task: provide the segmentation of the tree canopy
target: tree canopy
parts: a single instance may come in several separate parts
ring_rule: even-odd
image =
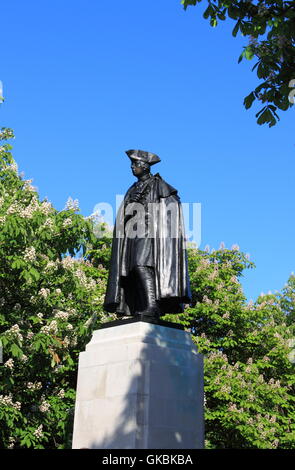
[[[205,355],[205,414],[206,424],[205,435],[207,448],[295,448],[294,403],[294,362],[292,354],[294,331],[295,275],[291,276],[282,293],[260,295],[256,302],[247,302],[242,289],[240,281],[244,269],[255,267],[235,245],[230,250],[221,245],[220,249],[211,253],[191,248],[189,252],[189,265],[193,296],[193,305],[173,320],[184,324],[191,333],[199,351]],[[174,316],[167,316],[172,322]]]
[[[267,124],[271,127],[276,124],[279,119],[277,109],[285,111],[293,105],[294,99],[295,71],[295,1],[271,0],[208,0],[208,5],[203,14],[204,18],[209,19],[211,27],[216,27],[219,21],[224,21],[230,17],[235,23],[232,33],[235,37],[239,32],[248,39],[248,43],[240,55],[239,62],[244,58],[248,60],[257,59],[252,71],[256,70],[257,76],[262,81],[244,100],[245,109],[250,108],[255,100],[261,103],[262,107],[256,115],[258,124]],[[202,1],[203,0],[182,0],[185,9]]]
[[[80,215],[77,202],[70,199],[63,211],[56,211],[48,200],[41,201],[30,181],[19,175],[17,165],[10,152],[10,146],[5,144],[0,147],[0,339],[2,344],[4,364],[0,368],[0,437],[1,447],[61,448],[70,446],[73,410],[75,395],[78,355],[90,339],[93,327],[103,320],[102,304],[107,272],[103,262],[108,249],[103,237],[97,240],[93,230],[93,221]],[[9,129],[2,129],[0,139],[12,138],[14,133]],[[95,258],[96,249],[99,245],[100,258],[96,258],[97,265],[89,260]],[[86,254],[90,244],[92,249],[90,255]]]

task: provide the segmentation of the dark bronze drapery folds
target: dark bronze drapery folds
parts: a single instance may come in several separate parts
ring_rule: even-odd
[[[179,196],[177,190],[164,181],[158,173],[153,175],[148,171],[135,183],[128,190],[118,212],[114,229],[109,275],[104,305],[106,311],[125,316],[138,314],[142,310],[143,296],[142,292],[149,296],[149,301],[156,302],[158,310],[158,316],[168,313],[183,313],[183,304],[191,302],[191,296],[186,253],[183,214]],[[135,273],[139,272],[137,268],[147,266],[145,271],[141,269],[141,276],[143,272],[148,283],[145,289],[140,287],[140,277]],[[154,281],[149,280],[152,272]]]

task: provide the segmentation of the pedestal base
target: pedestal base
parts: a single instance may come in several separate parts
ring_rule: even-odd
[[[74,425],[73,448],[112,449],[187,449],[202,448],[204,439],[203,400],[203,357],[198,354],[189,333],[165,326],[139,321],[94,331],[92,338],[85,351],[80,354],[79,361],[77,392]]]

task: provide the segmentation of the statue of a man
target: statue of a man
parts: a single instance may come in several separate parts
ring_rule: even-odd
[[[157,318],[167,313],[182,313],[184,308],[182,304],[191,302],[191,297],[186,254],[184,228],[182,209],[177,190],[165,182],[158,173],[154,175],[150,173],[150,167],[160,161],[159,157],[152,153],[140,150],[130,150],[126,152],[131,161],[131,170],[138,180],[129,188],[119,209],[114,229],[111,258],[108,282],[104,305],[105,310],[123,316],[134,316],[138,315],[142,317]]]

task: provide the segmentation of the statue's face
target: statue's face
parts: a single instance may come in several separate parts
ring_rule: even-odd
[[[131,165],[131,169],[134,175],[134,176],[139,177],[141,176],[148,171],[148,169],[144,163],[145,162],[137,161],[133,161]]]

